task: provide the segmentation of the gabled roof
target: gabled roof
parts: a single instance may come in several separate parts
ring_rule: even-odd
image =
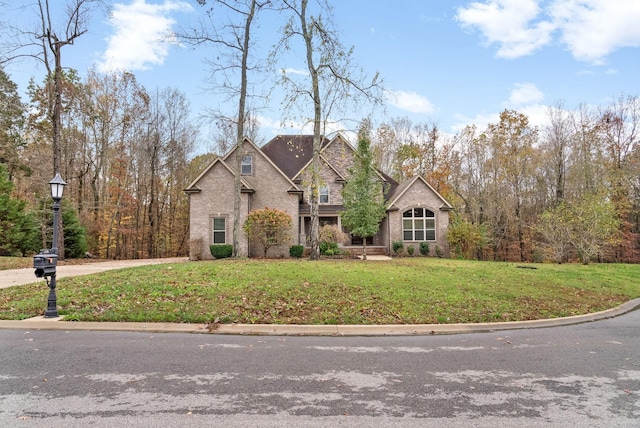
[[[355,148],[348,142],[342,134],[338,133],[334,138],[322,145],[322,150],[324,150],[331,145],[338,141],[342,143],[349,148],[350,148],[353,153],[357,152]]]
[[[278,135],[264,145],[261,149],[264,154],[291,180],[312,160],[313,154],[313,135]],[[322,136],[322,147],[326,146],[331,142]]]
[[[201,179],[213,166],[217,161],[222,162],[227,169],[234,175],[234,170],[226,161],[234,152],[238,148],[234,146],[223,158],[216,158],[184,191],[187,193],[196,193],[200,191],[197,184]],[[292,182],[290,178],[267,156],[248,138],[244,138],[244,143],[250,145],[254,149],[255,153],[261,153],[266,161],[290,184],[289,193],[299,193],[301,191],[296,184]],[[243,187],[242,191],[249,191],[253,192],[254,190],[249,184],[246,179],[241,178],[241,180]]]
[[[229,171],[230,175],[235,175],[233,170],[221,157],[216,157],[192,183],[185,189],[183,191],[188,194],[193,193],[198,193],[202,190],[196,185],[216,164],[220,164]],[[241,192],[253,192],[254,190],[250,184],[241,176]]]
[[[403,196],[406,191],[416,183],[416,181],[421,181],[441,200],[442,204],[438,209],[445,211],[453,210],[453,207],[421,176],[417,175],[411,179],[404,182],[397,186],[395,190],[388,199],[388,203],[387,205],[388,209],[394,209],[394,206],[399,199]]]

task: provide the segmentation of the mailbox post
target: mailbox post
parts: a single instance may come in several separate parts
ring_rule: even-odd
[[[53,229],[52,248],[49,250],[41,250],[39,254],[34,257],[34,262],[35,276],[38,278],[45,278],[49,287],[49,291],[47,308],[44,315],[45,318],[58,318],[56,287],[56,270],[58,258],[58,227],[60,206],[60,202],[66,182],[61,177],[59,173],[56,173],[55,177],[49,182],[53,201]]]

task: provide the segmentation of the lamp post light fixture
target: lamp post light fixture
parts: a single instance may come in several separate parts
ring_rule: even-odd
[[[58,257],[58,227],[60,211],[60,203],[66,183],[57,171],[55,177],[49,182],[53,204],[53,227],[52,248],[48,250],[41,250],[39,254],[34,257],[34,265],[36,278],[44,277],[49,287],[48,305],[44,315],[45,318],[58,318],[57,306],[56,285],[56,269]]]

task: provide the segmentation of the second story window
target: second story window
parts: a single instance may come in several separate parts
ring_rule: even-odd
[[[241,175],[252,175],[252,156],[248,154],[244,156],[243,157],[241,161]]]
[[[329,202],[329,187],[327,186],[321,186],[319,190],[319,203],[322,204],[328,204]]]

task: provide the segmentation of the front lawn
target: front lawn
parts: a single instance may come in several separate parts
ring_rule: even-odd
[[[58,309],[67,320],[212,323],[351,324],[474,323],[478,322],[513,321],[560,317],[604,310],[640,296],[640,265],[602,264],[525,265],[510,263],[467,261],[418,257],[395,259],[391,261],[325,260],[315,262],[304,260],[226,260],[157,265],[124,269],[81,277],[58,280]],[[0,290],[0,319],[22,319],[44,314],[48,290],[43,280],[39,283]]]

